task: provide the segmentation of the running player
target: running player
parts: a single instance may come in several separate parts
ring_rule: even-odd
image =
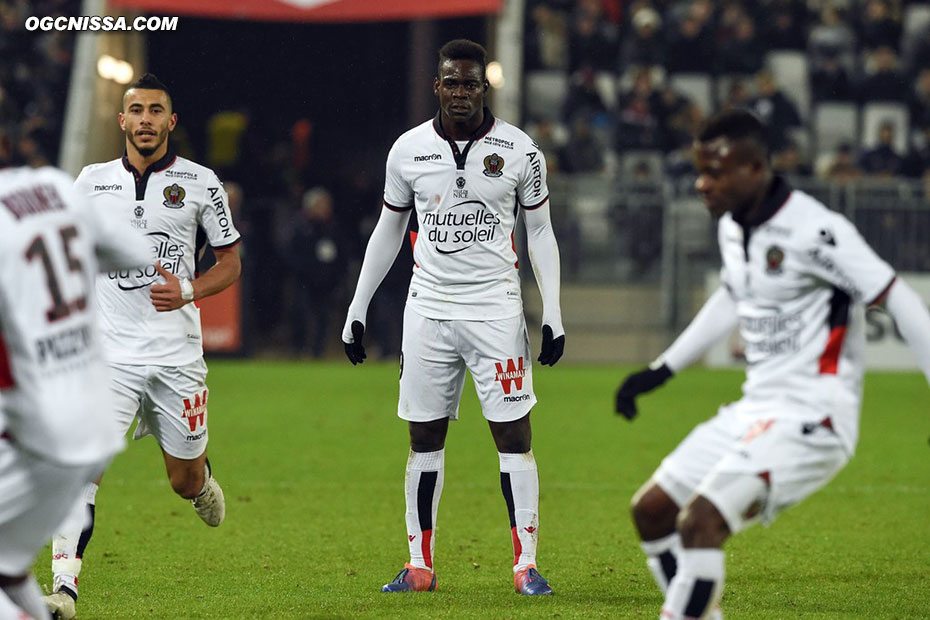
[[[125,92],[119,121],[126,138],[124,156],[112,161],[85,167],[74,186],[100,210],[133,226],[148,239],[156,266],[144,269],[111,271],[97,280],[106,358],[112,368],[112,387],[117,399],[117,420],[124,433],[138,416],[134,438],[154,434],[162,450],[167,474],[174,492],[191,501],[198,515],[210,526],[218,526],[226,515],[222,489],[212,476],[207,457],[207,370],[203,357],[199,309],[191,302],[223,291],[237,279],[241,270],[237,247],[239,236],[230,214],[225,190],[213,171],[175,155],[168,139],[177,122],[168,90],[154,75],[145,74]],[[81,559],[93,530],[94,504],[99,481],[88,486],[85,494],[91,517],[84,530],[61,531],[53,540],[54,593],[46,599],[50,608],[65,618],[73,617]],[[199,277],[195,269],[205,241],[212,247],[217,264]]]
[[[850,222],[809,195],[793,189],[770,169],[763,123],[746,111],[729,111],[710,119],[696,140],[696,187],[711,214],[719,218],[718,237],[723,263],[721,285],[678,339],[648,368],[628,376],[617,392],[617,411],[631,419],[636,415],[635,397],[657,387],[692,363],[738,325],[745,343],[748,368],[741,401],[721,407],[716,416],[696,427],[662,463],[633,499],[632,512],[650,570],[665,595],[662,619],[718,617],[724,578],[724,541],[758,521],[767,523],[829,482],[851,457],[857,441],[864,352],[864,310],[867,305],[883,305],[894,319],[930,380],[930,315],[918,295],[867,245]]]
[[[38,552],[78,500],[84,485],[98,476],[112,456],[124,445],[113,416],[114,408],[95,319],[93,279],[98,270],[135,268],[151,263],[151,256],[142,238],[124,224],[99,217],[74,193],[71,177],[50,167],[38,169],[8,167],[0,171],[0,590],[0,618],[48,618],[36,580],[28,573]],[[0,168],[7,160],[10,145],[0,134]]]
[[[537,145],[519,129],[494,117],[486,106],[486,52],[482,46],[468,40],[453,40],[439,50],[439,73],[432,84],[440,106],[435,117],[400,136],[388,155],[383,207],[378,224],[372,233],[343,332],[348,357],[354,365],[365,358],[362,340],[369,301],[399,252],[413,210],[420,227],[415,235],[413,272],[404,317],[398,416],[409,422],[410,450],[406,472],[406,523],[410,560],[384,592],[434,590],[438,582],[432,567],[436,518],[444,476],[444,443],[450,419],[456,419],[466,368],[470,371],[499,454],[501,485],[509,513],[514,551],[514,584],[517,591],[528,595],[552,593],[536,566],[538,515],[538,476],[531,446],[530,410],[536,402],[520,285],[512,236],[519,211],[524,213],[529,252],[543,299],[541,364],[553,366],[562,355],[564,339],[559,303],[559,252],[550,222],[545,160]]]

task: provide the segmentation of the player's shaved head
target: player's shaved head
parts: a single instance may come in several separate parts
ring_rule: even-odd
[[[747,110],[736,109],[721,112],[711,117],[704,125],[697,136],[697,140],[703,146],[721,149],[731,149],[738,150],[738,155],[742,158],[754,158],[767,166],[769,158],[768,139],[765,125],[753,114]],[[730,153],[720,153],[724,156]]]
[[[125,109],[132,91],[137,89],[146,90],[157,90],[165,93],[167,100],[169,113],[173,110],[173,102],[169,91],[166,85],[162,82],[152,73],[145,73],[134,82],[129,85],[123,96],[123,108]]]
[[[478,63],[482,69],[482,80],[486,74],[487,60],[487,53],[484,47],[479,44],[467,39],[458,39],[447,42],[439,51],[439,67],[438,74],[442,74],[442,66],[445,61],[452,60],[468,60]]]

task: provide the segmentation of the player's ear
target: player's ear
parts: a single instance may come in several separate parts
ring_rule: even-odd
[[[490,85],[488,80],[486,78],[484,81],[484,92],[485,94],[488,92]]]
[[[175,129],[177,122],[178,118],[176,113],[172,113],[170,117],[169,118],[169,122],[168,127],[169,131],[173,131]]]
[[[125,120],[124,115],[121,111],[118,115],[118,122],[121,129],[121,130],[125,131]]]
[[[439,94],[440,81],[438,77],[434,77],[433,87],[434,93],[434,94],[438,96]]]

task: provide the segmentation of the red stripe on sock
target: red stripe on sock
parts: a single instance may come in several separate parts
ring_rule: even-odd
[[[522,553],[522,547],[517,531],[516,526],[511,528],[514,553],[514,566],[516,566]]]
[[[432,570],[431,544],[432,530],[422,530],[421,549],[425,565]]]

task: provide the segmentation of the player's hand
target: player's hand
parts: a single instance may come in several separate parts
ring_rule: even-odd
[[[551,366],[555,365],[562,356],[564,351],[565,342],[565,338],[564,334],[556,338],[553,338],[553,329],[548,325],[544,325],[542,329],[542,338],[541,351],[538,360],[541,364]]]
[[[182,299],[180,281],[174,274],[167,270],[156,260],[155,265],[156,270],[165,280],[165,284],[153,284],[150,288],[150,299],[157,312],[163,312],[175,310],[180,308],[190,301]]]
[[[351,323],[351,330],[353,342],[344,342],[345,350],[347,356],[350,362],[354,365],[363,363],[367,356],[362,341],[365,329],[365,327],[360,321],[356,320]]]
[[[673,374],[667,365],[663,364],[660,368],[646,368],[627,376],[616,393],[616,399],[615,412],[632,421],[638,413],[635,400],[638,395],[651,391],[665,383]]]

